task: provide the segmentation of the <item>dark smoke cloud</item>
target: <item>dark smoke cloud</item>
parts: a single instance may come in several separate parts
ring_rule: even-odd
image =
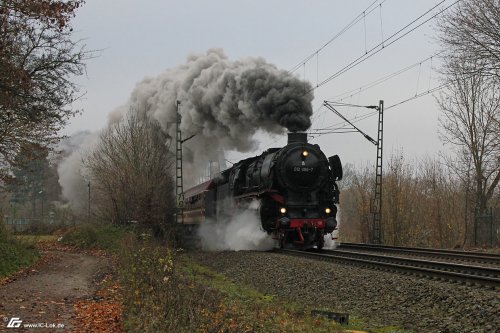
[[[278,70],[261,59],[256,64],[256,68],[245,70],[241,75],[241,90],[238,92],[244,97],[244,101],[248,101],[249,105],[257,115],[256,122],[257,127],[261,123],[269,121],[280,125],[291,131],[303,131],[309,128],[311,124],[310,117],[312,114],[311,104],[312,96],[309,94],[304,94],[305,84],[294,77],[290,76],[287,72]],[[307,90],[311,87],[307,86]]]
[[[155,78],[148,78],[138,84],[131,97],[130,104],[143,111],[154,114],[157,119],[169,122],[175,120],[175,100],[181,101],[182,127],[185,132],[203,132],[203,136],[224,138],[228,136],[230,140],[244,141],[259,128],[270,132],[281,133],[284,128],[293,131],[303,131],[310,127],[312,111],[311,103],[313,95],[304,93],[312,87],[286,71],[278,69],[261,58],[250,58],[236,61],[228,60],[221,49],[211,49],[205,55],[189,57],[187,64],[169,70]],[[236,143],[234,149],[241,148]]]
[[[247,58],[239,60],[229,60],[221,49],[210,49],[203,55],[190,55],[185,64],[167,70],[155,78],[147,78],[136,85],[127,104],[118,108],[109,114],[109,125],[118,122],[131,110],[146,114],[159,121],[163,129],[172,138],[171,147],[175,149],[176,100],[180,100],[181,128],[184,138],[196,133],[194,138],[183,145],[185,186],[193,185],[204,172],[209,161],[224,161],[223,154],[224,150],[236,150],[242,152],[254,151],[258,144],[253,137],[258,130],[273,134],[283,134],[286,130],[295,131],[303,131],[311,126],[312,104],[313,95],[305,92],[312,88],[309,84],[267,62],[261,58]],[[226,166],[220,165],[221,170]]]
[[[182,116],[181,127],[184,137],[195,134],[195,138],[184,145],[186,166],[194,174],[200,174],[200,167],[205,168],[209,160],[217,160],[221,154],[221,150],[237,150],[245,153],[256,148],[257,144],[252,137],[259,130],[273,134],[282,134],[286,131],[304,131],[311,126],[312,104],[313,94],[304,92],[311,90],[310,84],[299,79],[286,71],[282,70],[260,58],[248,58],[240,60],[229,60],[221,49],[210,49],[203,55],[193,55],[187,58],[187,63],[168,70],[156,77],[145,79],[136,86],[127,105],[119,109],[111,119],[119,119],[129,108],[146,113],[158,120],[171,137],[175,138],[176,100],[181,101],[180,112]]]

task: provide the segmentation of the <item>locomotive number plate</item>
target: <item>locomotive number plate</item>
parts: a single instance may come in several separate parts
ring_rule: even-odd
[[[296,166],[297,167],[293,167],[293,171],[296,172],[312,172],[314,168],[312,167]]]

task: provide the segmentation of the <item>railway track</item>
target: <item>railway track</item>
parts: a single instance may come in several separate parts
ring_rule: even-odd
[[[463,251],[450,250],[427,248],[404,247],[368,244],[356,243],[341,243],[338,249],[343,250],[353,250],[388,253],[392,253],[404,255],[423,257],[427,257],[439,259],[460,261],[465,262],[470,262],[481,263],[500,266],[500,254]]]
[[[500,289],[500,269],[493,267],[485,267],[446,262],[384,255],[343,250],[302,251],[285,249],[278,250],[278,252],[290,255],[301,256],[321,260],[344,263],[353,265],[421,276],[453,282],[458,282],[470,285],[481,286],[494,289]]]

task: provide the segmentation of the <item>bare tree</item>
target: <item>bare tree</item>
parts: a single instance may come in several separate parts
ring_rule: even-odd
[[[372,231],[370,208],[370,204],[372,196],[373,182],[372,168],[367,165],[360,169],[355,169],[354,165],[345,165],[344,177],[341,183],[342,187],[340,210],[340,221],[339,228],[341,240],[359,241],[367,243],[370,239]]]
[[[137,114],[131,111],[124,120],[111,126],[101,134],[99,143],[92,152],[88,154],[84,161],[84,165],[89,171],[94,193],[93,201],[100,217],[118,224],[124,224],[133,221],[153,229],[156,234],[164,233],[167,222],[171,222],[174,211],[174,189],[172,169],[174,159],[169,150],[168,138],[156,120],[150,119],[144,114]]]
[[[460,181],[446,168],[437,160],[428,157],[418,161],[406,161],[402,152],[389,158],[384,174],[383,211],[382,215],[383,239],[389,244],[411,246],[442,247],[454,247],[463,244],[464,235],[467,231],[461,218],[463,213],[464,191]],[[342,190],[340,225],[340,236],[343,241],[362,241],[367,242],[370,238],[372,218],[370,211],[370,200],[372,196],[373,166],[368,166],[364,168],[352,170],[351,183]]]
[[[464,62],[468,63],[481,64],[480,69],[485,76],[485,74],[500,77],[500,0],[462,0],[450,11],[443,16],[439,22],[440,36],[441,41],[447,51],[445,58],[449,64],[455,64]],[[478,70],[477,66],[469,68],[469,71]]]
[[[483,212],[497,189],[500,179],[500,133],[497,128],[500,117],[500,81],[484,74],[480,65],[464,61],[460,63],[454,63],[447,74],[448,88],[438,98],[438,102],[443,115],[440,119],[440,123],[443,130],[441,134],[442,139],[454,149],[459,163],[452,165],[456,173],[463,179],[468,173],[469,165],[472,165],[474,183],[475,203],[476,210]],[[470,67],[474,69],[471,75]]]
[[[52,0],[1,0],[0,5],[0,171],[5,171],[22,147],[34,142],[43,146],[48,146],[60,139],[58,132],[66,123],[69,118],[79,112],[69,106],[78,96],[78,87],[69,79],[73,76],[83,74],[85,69],[84,60],[90,56],[79,43],[71,40],[72,32],[70,21],[78,7],[82,5],[83,0],[70,1]]]

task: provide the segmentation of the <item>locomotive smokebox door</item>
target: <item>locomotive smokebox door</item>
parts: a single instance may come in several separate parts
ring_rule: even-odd
[[[328,158],[329,163],[331,168],[332,176],[334,180],[341,180],[343,176],[343,172],[342,165],[340,159],[338,155],[335,155]]]

